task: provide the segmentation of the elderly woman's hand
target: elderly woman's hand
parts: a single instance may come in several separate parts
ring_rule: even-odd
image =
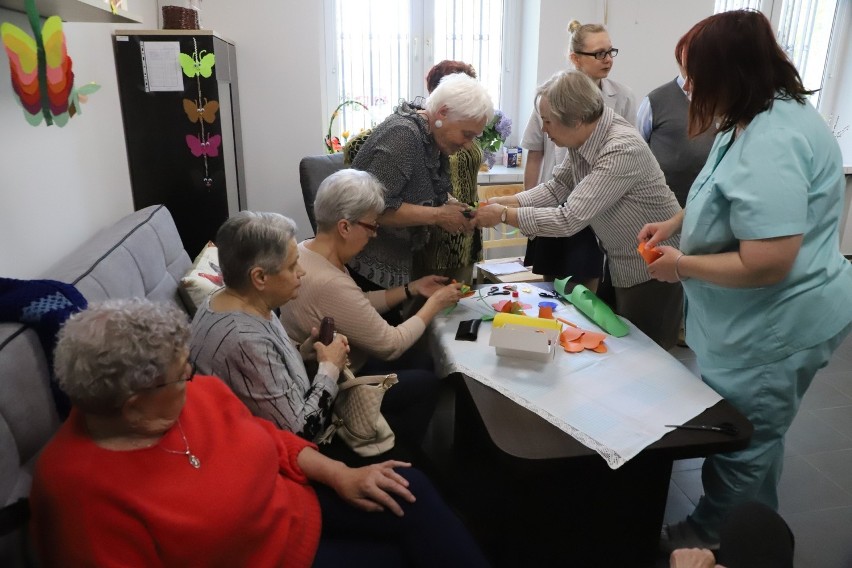
[[[511,207],[519,207],[519,201],[515,195],[505,195],[503,196],[498,196],[492,197],[487,200],[487,204],[496,204],[503,205]]]
[[[672,552],[670,559],[670,568],[725,568],[716,564],[714,555],[710,550],[693,548],[691,549],[678,549]]]
[[[397,467],[410,467],[411,463],[390,460],[380,463],[358,468],[341,468],[329,484],[345,502],[369,512],[380,512],[387,509],[397,516],[403,516],[403,511],[399,504],[392,496],[395,495],[412,504],[415,500],[415,496],[408,490],[408,481],[393,470]]]
[[[336,333],[333,340],[329,345],[325,345],[321,342],[317,341],[312,344],[317,354],[317,361],[320,363],[325,362],[329,362],[335,365],[339,369],[343,369],[346,365],[350,348],[349,349],[348,339],[342,334]]]
[[[450,233],[472,232],[474,228],[473,221],[464,216],[463,212],[467,210],[467,205],[456,201],[454,202],[445,204],[435,208],[435,224]]]
[[[488,205],[482,205],[475,211],[474,220],[477,227],[482,228],[493,227],[502,222],[501,220],[504,210],[507,206],[502,204],[492,203],[490,201]]]
[[[299,351],[301,356],[304,361],[311,361],[316,360],[316,351],[313,344],[318,341],[319,333],[317,326],[311,328],[310,336],[303,341],[299,346]]]
[[[434,305],[435,309],[439,311],[456,304],[461,298],[461,283],[453,283],[448,285],[443,286],[434,292],[431,297],[427,300],[427,304]]]
[[[409,288],[412,293],[428,298],[432,296],[433,293],[445,286],[448,282],[450,278],[436,275],[429,275],[413,281],[409,283]]]

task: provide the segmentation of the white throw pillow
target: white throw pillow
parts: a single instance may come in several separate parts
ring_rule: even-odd
[[[223,286],[223,281],[218,259],[218,250],[213,242],[208,242],[195,259],[191,268],[181,280],[180,293],[192,315],[210,294]]]

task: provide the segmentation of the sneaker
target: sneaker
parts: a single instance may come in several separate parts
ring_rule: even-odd
[[[710,541],[701,536],[691,521],[687,519],[678,523],[669,525],[664,525],[661,531],[659,546],[661,551],[669,555],[673,551],[680,548],[703,548],[715,551],[719,549],[719,542]]]

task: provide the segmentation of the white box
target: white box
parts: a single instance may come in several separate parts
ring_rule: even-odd
[[[527,359],[542,362],[552,361],[559,343],[560,326],[557,321],[507,314],[498,314],[494,322],[489,345],[495,347],[498,356],[507,356]]]

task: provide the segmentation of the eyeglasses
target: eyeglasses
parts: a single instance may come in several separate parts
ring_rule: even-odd
[[[378,230],[380,226],[378,223],[374,224],[367,223],[362,221],[355,221],[355,225],[356,224],[372,232],[373,233],[377,233]]]
[[[160,388],[173,384],[184,382],[191,382],[194,378],[197,373],[197,365],[195,361],[187,361],[190,365],[190,370],[189,374],[179,379],[172,381],[170,381],[144,388],[139,390],[148,390]]]
[[[578,51],[574,53],[593,57],[598,60],[604,60],[608,54],[611,58],[615,58],[618,54],[619,50],[614,48],[605,51],[593,52],[584,52]]]

